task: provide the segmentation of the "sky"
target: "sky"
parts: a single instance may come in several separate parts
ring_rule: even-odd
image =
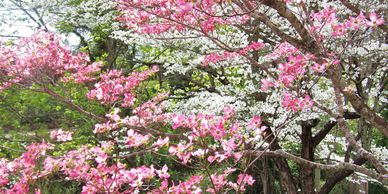
[[[15,6],[8,0],[0,1],[0,38],[4,40],[14,39],[20,37],[27,37],[32,35],[38,28],[38,24],[31,19],[26,13],[19,8]],[[76,47],[79,43],[79,38],[74,34],[65,35],[61,34],[61,38],[66,41],[72,47]],[[55,32],[56,30],[54,26],[52,26],[50,22],[44,22],[49,30]],[[38,18],[37,14],[30,10],[27,10],[32,17]],[[49,16],[46,14],[47,16],[42,18],[45,21],[49,20]]]

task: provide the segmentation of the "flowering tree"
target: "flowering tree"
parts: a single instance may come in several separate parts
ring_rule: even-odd
[[[155,66],[143,70],[129,73],[119,70],[102,70],[103,63],[90,61],[85,54],[75,54],[62,44],[54,34],[39,32],[30,38],[22,39],[11,45],[1,44],[0,57],[0,90],[14,87],[46,93],[75,110],[97,121],[93,131],[99,142],[95,145],[86,145],[59,155],[53,154],[59,145],[72,140],[72,132],[60,130],[51,132],[52,141],[30,144],[21,156],[11,161],[4,159],[0,160],[0,185],[3,192],[14,193],[25,193],[36,187],[37,181],[55,175],[64,179],[83,183],[82,193],[137,193],[141,192],[160,193],[224,193],[232,192],[241,193],[258,184],[260,179],[266,193],[272,184],[257,169],[257,165],[269,158],[274,163],[282,190],[288,193],[329,193],[336,183],[354,173],[387,186],[386,156],[385,148],[378,148],[371,138],[372,132],[384,137],[388,136],[387,121],[382,115],[386,110],[386,45],[384,41],[387,30],[377,1],[367,5],[353,3],[348,1],[322,2],[269,0],[265,1],[220,1],[204,0],[200,1],[166,0],[138,1],[116,0],[121,15],[118,19],[135,34],[132,38],[158,49],[167,49],[168,55],[158,52]],[[139,99],[140,85],[161,69],[167,74],[182,75],[189,84],[171,94],[161,93],[146,101]],[[108,111],[104,116],[86,110],[71,99],[55,91],[61,84],[75,84],[88,88],[87,99],[100,103]],[[135,164],[129,159],[146,154],[159,159],[167,157],[192,173],[181,180],[172,176],[173,167],[161,162]],[[314,169],[326,171],[323,187],[315,188]],[[291,165],[296,165],[301,173],[296,176],[292,173]],[[116,38],[124,40],[128,37],[117,31]],[[333,150],[329,145],[334,141],[342,142]],[[190,86],[195,89],[188,96],[184,90]],[[151,56],[141,55],[137,57],[155,57],[151,51]],[[198,104],[206,105],[199,108]]]
[[[378,2],[371,3],[373,6],[360,4],[356,5],[347,1],[320,3],[297,1],[201,1],[197,2],[177,1],[118,1],[125,15],[121,19],[130,29],[158,40],[162,40],[162,44],[168,41],[178,45],[180,41],[205,43],[195,54],[193,65],[204,66],[220,84],[218,88],[223,89],[222,85],[231,85],[224,81],[231,77],[232,71],[228,67],[247,64],[253,69],[249,73],[261,81],[261,90],[272,95],[265,100],[271,102],[274,98],[283,108],[282,112],[278,109],[261,111],[268,114],[276,133],[283,139],[282,131],[298,134],[302,145],[301,158],[313,161],[317,148],[337,123],[349,145],[343,148],[347,156],[341,160],[349,161],[349,155],[353,150],[361,156],[354,159],[354,164],[360,165],[367,160],[372,161],[381,174],[386,174],[385,166],[366,150],[370,147],[364,142],[362,146],[357,143],[358,137],[352,135],[349,125],[349,120],[359,118],[359,136],[367,137],[361,128],[368,126],[378,129],[382,134],[387,135],[386,120],[379,115],[384,109],[385,99],[383,92],[385,86],[384,45],[383,41],[386,30]],[[297,188],[285,162],[278,159],[277,165],[281,173],[282,185],[290,193],[296,192]],[[301,179],[304,184],[301,188],[306,193],[313,193],[313,168],[304,166],[302,172]],[[328,192],[334,184],[348,175],[347,173],[333,176],[325,184],[321,190],[322,194]],[[314,135],[312,129],[318,126],[324,114],[336,121],[327,121]],[[367,51],[363,49],[374,41],[377,45]],[[367,57],[370,50],[375,50],[377,55],[371,54],[371,58]],[[371,61],[375,66],[373,71],[369,70]],[[373,82],[369,78],[375,76],[380,77]],[[365,91],[373,91],[371,96],[366,95]],[[221,95],[229,95],[224,91],[220,91]],[[273,146],[273,150],[282,148],[279,146]],[[252,90],[257,92],[257,88],[247,87]],[[295,122],[299,121],[299,127],[295,127]],[[277,119],[279,113],[283,118]],[[258,71],[258,75],[251,72]],[[267,141],[270,145],[275,143]],[[329,102],[328,99],[336,99]]]

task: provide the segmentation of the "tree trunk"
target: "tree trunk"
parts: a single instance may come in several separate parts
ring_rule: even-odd
[[[269,164],[269,159],[265,158],[262,161],[263,169],[261,174],[260,172],[261,182],[262,180],[263,192],[265,194],[274,194],[274,187],[272,175],[271,168]]]
[[[302,142],[302,152],[301,154],[302,158],[310,161],[314,161],[314,148],[311,127],[312,126],[308,123],[303,123],[302,126],[302,134],[301,138]],[[301,184],[301,189],[303,194],[311,194],[315,193],[314,188],[315,188],[314,183],[314,168],[302,165],[301,168],[300,176]]]
[[[292,175],[287,162],[285,159],[277,158],[275,158],[274,161],[277,168],[279,172],[280,178],[280,182],[282,187],[285,191],[288,194],[294,194],[298,193],[296,191],[295,185],[292,178]]]
[[[290,169],[286,159],[280,158],[274,158],[273,160],[278,171],[279,172],[280,182],[282,189],[288,194],[296,194],[297,192],[293,177],[293,176]],[[267,125],[267,129],[263,132],[263,136],[266,141],[266,142],[270,144],[270,150],[276,150],[281,149],[281,148],[269,125],[264,122],[263,123],[266,127]]]
[[[320,169],[315,169],[314,174],[314,175],[315,191],[319,191],[321,187],[320,180],[321,172],[320,174]]]

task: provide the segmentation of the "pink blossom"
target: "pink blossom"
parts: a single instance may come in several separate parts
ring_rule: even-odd
[[[126,143],[129,148],[134,147],[138,147],[148,142],[149,138],[150,138],[149,135],[142,135],[138,133],[137,133],[132,129],[130,129],[127,133],[127,138]]]
[[[96,156],[95,160],[98,164],[105,163],[108,158],[108,155],[99,147],[94,147],[92,150]]]
[[[223,119],[227,120],[234,116],[235,114],[235,112],[233,106],[225,106],[223,110]]]
[[[0,68],[2,71],[0,75],[1,77],[6,78],[0,81],[0,88],[6,88],[14,84],[20,84],[28,87],[33,84],[41,85],[44,84],[51,84],[46,80],[57,81],[55,80],[68,82],[69,81],[74,80],[78,83],[82,83],[95,80],[95,74],[100,71],[101,63],[98,62],[90,64],[89,59],[86,54],[83,53],[73,54],[69,48],[61,44],[60,38],[54,34],[49,32],[38,31],[30,37],[18,39],[13,45],[7,46],[0,44]]]
[[[186,164],[191,156],[192,155],[188,150],[191,146],[191,144],[186,144],[180,143],[176,146],[171,146],[169,149],[169,153],[173,155],[175,155],[180,159],[181,159],[184,164]]]
[[[167,171],[168,171],[168,169],[167,165],[164,165],[162,169],[157,171],[158,176],[163,179],[168,179],[170,176]]]
[[[283,96],[282,104],[287,110],[291,110],[296,112],[305,109],[310,109],[313,107],[314,103],[310,96],[309,95],[305,95],[304,98],[295,98],[289,93],[284,91]]]
[[[326,68],[328,65],[327,63],[321,64],[317,63],[313,63],[315,64],[312,66],[311,67],[315,72],[320,73],[324,72]]]
[[[252,176],[251,176],[247,174],[239,174],[238,177],[237,184],[239,185],[238,190],[241,191],[245,191],[245,186],[248,185],[253,185],[253,184],[255,181]]]
[[[225,153],[214,152],[216,153],[215,154],[214,156],[210,156],[206,159],[211,163],[215,161],[219,163],[220,163],[231,156],[231,154],[227,152]]]
[[[278,44],[272,53],[266,56],[266,58],[271,59],[277,59],[283,56],[288,55],[296,54],[299,51],[295,47],[290,44],[286,42],[285,42]]]
[[[375,12],[371,12],[373,13],[370,13],[369,17],[369,21],[366,22],[367,25],[371,27],[375,27],[381,25],[385,24],[384,23],[384,19],[382,18],[378,18],[378,16]]]
[[[60,161],[61,163],[60,159],[56,159],[51,157],[47,157],[44,162],[44,170],[47,172],[53,172],[57,170],[60,166]]]
[[[226,175],[224,174],[219,175],[215,174],[211,174],[213,175],[210,175],[210,178],[212,182],[212,184],[214,184],[216,190],[215,192],[213,188],[210,188],[206,190],[211,193],[216,193],[222,188],[226,185],[227,181],[226,179]]]
[[[165,137],[167,138],[162,139],[164,138],[160,138],[151,146],[159,147],[163,147],[163,146],[168,144],[169,142],[169,137]]]
[[[177,114],[179,115],[175,115],[172,120],[173,123],[172,128],[175,129],[179,128],[180,127],[184,124],[185,117],[183,115]]]
[[[88,93],[87,96],[90,99],[95,99],[101,102],[101,104],[111,104],[116,102],[122,100],[121,106],[128,107],[132,106],[135,100],[135,96],[132,91],[140,84],[140,82],[146,79],[154,73],[158,71],[158,69],[155,65],[154,67],[148,70],[141,72],[134,72],[127,76],[123,76],[121,71],[113,70],[106,73],[100,75],[101,81],[95,84],[95,88]]]
[[[247,53],[252,51],[256,51],[264,47],[264,44],[260,42],[255,42],[251,44],[250,44],[239,51],[238,53],[242,55],[246,55]]]
[[[255,129],[260,127],[262,123],[262,120],[260,116],[256,116],[256,114],[250,121],[248,124],[247,128],[251,129]]]
[[[41,194],[41,192],[42,194],[41,189],[37,188],[36,190],[35,188],[35,194]]]
[[[210,64],[216,63],[217,62],[223,59],[221,57],[219,54],[215,53],[212,53],[208,55],[204,58],[203,66],[205,66],[205,67],[209,65]]]
[[[274,86],[274,83],[270,81],[267,80],[269,79],[261,79],[261,84],[262,82],[261,89],[263,91],[267,91],[269,88]]]
[[[179,185],[170,187],[168,191],[170,193],[187,193],[196,194],[200,194],[202,193],[200,188],[199,185],[203,178],[202,176],[198,176],[194,175],[189,178],[189,180],[180,183]]]
[[[194,28],[204,33],[209,33],[215,31],[218,25],[244,24],[249,18],[246,14],[232,16],[224,18],[225,17],[218,17],[217,11],[221,8],[221,5],[215,1],[206,0],[201,3],[195,3],[187,1],[167,1],[163,0],[139,1],[115,0],[119,3],[119,8],[123,13],[118,19],[128,26],[128,28],[139,29],[136,31],[140,33],[159,34],[168,31],[183,31],[192,28]],[[161,19],[163,18],[170,18],[168,19]]]
[[[210,131],[211,135],[215,138],[213,139],[220,140],[224,137],[226,133],[225,131],[224,124],[223,120],[218,120],[216,124],[214,125],[213,126],[211,130]]]
[[[347,29],[345,25],[343,24],[335,24],[337,25],[333,25],[332,28],[333,29],[332,36],[341,36],[347,33]]]
[[[104,133],[111,130],[115,129],[119,126],[115,123],[110,122],[112,121],[107,121],[106,123],[98,124],[96,124],[94,129],[93,132],[96,133]]]
[[[362,26],[365,24],[365,17],[363,13],[362,12],[356,17],[354,17],[350,16],[348,22],[349,24],[347,25],[351,27],[356,30],[357,30]]]

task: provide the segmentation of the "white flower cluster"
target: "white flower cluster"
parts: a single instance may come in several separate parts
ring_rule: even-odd
[[[60,22],[65,22],[77,27],[81,27],[90,29],[94,29],[103,25],[112,25],[114,22],[116,26],[120,23],[114,21],[117,16],[117,11],[114,11],[117,4],[113,1],[107,0],[86,0],[81,2],[78,6],[65,6],[63,11],[64,17],[60,18],[63,20]],[[65,5],[71,2],[64,2]],[[111,30],[110,28],[106,28],[106,30]]]
[[[172,112],[180,113],[188,115],[189,114],[196,114],[200,113],[211,114],[209,113],[218,114],[222,114],[223,108],[227,105],[233,105],[236,109],[240,109],[244,107],[245,103],[240,101],[236,101],[236,97],[226,96],[221,96],[215,93],[205,92],[195,93],[195,96],[186,100],[179,101],[176,103],[172,103],[170,104]]]

